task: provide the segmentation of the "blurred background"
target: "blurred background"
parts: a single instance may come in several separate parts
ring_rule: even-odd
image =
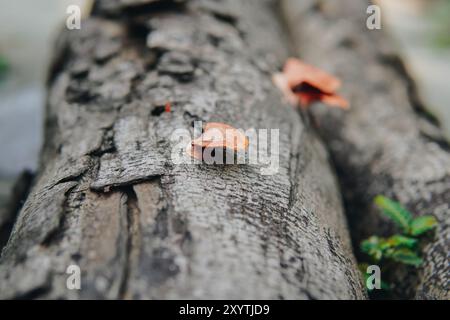
[[[46,80],[48,65],[52,52],[54,38],[65,25],[67,5],[76,4],[85,9],[87,1],[79,0],[0,0],[0,208],[4,207],[10,195],[12,187],[17,178],[24,170],[35,171],[38,163],[39,150],[42,143],[43,127],[43,114],[46,92],[45,84]]]
[[[39,150],[42,142],[43,112],[46,92],[45,83],[49,60],[51,56],[54,38],[65,24],[67,6],[72,4],[79,5],[86,14],[92,0],[0,0],[0,163],[0,208],[4,205],[9,197],[15,180],[25,170],[35,171],[37,167]],[[421,96],[430,111],[441,121],[447,136],[450,138],[450,58],[450,0],[375,0],[382,8],[382,28],[394,37],[411,73],[417,82]]]
[[[435,115],[441,122],[447,138],[450,139],[450,10],[450,0],[374,0],[382,9],[382,18],[383,28],[394,37],[399,46],[399,50],[403,57],[411,74],[416,81],[421,97],[431,113]]]

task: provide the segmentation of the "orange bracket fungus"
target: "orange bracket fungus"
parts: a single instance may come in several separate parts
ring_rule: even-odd
[[[234,152],[245,152],[249,146],[249,141],[242,131],[223,123],[212,122],[205,125],[201,136],[191,141],[191,145],[188,148],[192,157],[201,160],[203,159],[203,153],[205,149],[221,149]]]
[[[349,109],[349,102],[344,98],[335,93],[341,86],[341,81],[337,78],[313,66],[307,64],[295,58],[289,58],[285,64],[282,73],[278,73],[273,76],[273,82],[283,93],[286,100],[293,105],[299,104],[303,107],[307,107],[315,101],[320,101],[330,106],[337,107],[344,109]]]

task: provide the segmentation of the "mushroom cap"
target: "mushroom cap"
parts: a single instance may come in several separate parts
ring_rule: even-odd
[[[243,131],[226,124],[214,122],[210,122],[212,123],[207,123],[204,127],[204,131],[201,136],[191,141],[192,146],[199,146],[203,148],[218,148],[220,147],[236,151],[241,150],[245,150],[248,148],[249,142]]]
[[[331,94],[338,90],[341,85],[341,81],[337,78],[313,66],[307,64],[295,58],[288,58],[284,66],[283,72],[287,79],[289,86],[293,89],[297,86],[303,84],[301,83],[306,83],[313,87],[314,87],[323,92]]]

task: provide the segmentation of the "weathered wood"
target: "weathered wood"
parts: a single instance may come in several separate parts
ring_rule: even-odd
[[[393,46],[383,32],[366,30],[366,10],[369,2],[348,0],[340,1],[307,1],[283,0],[282,5],[292,37],[300,55],[303,59],[339,76],[344,82],[342,93],[351,100],[351,110],[347,112],[334,111],[318,105],[312,109],[312,115],[320,132],[328,146],[341,183],[355,246],[364,238],[373,234],[389,234],[393,232],[392,224],[382,217],[372,202],[374,195],[381,194],[397,199],[415,214],[433,214],[439,221],[435,238],[424,249],[425,264],[417,271],[413,268],[399,269],[395,276],[396,287],[393,293],[404,298],[413,297],[421,299],[450,299],[450,265],[449,261],[450,239],[450,150],[435,122],[424,112],[413,83],[399,58],[395,55]]]
[[[49,82],[50,88],[46,120],[46,134],[41,169],[34,187],[21,212],[0,261],[0,296],[14,298],[227,298],[362,299],[365,294],[352,252],[337,185],[329,165],[326,151],[312,130],[294,109],[282,103],[281,95],[271,82],[271,74],[281,66],[287,55],[284,34],[273,12],[275,7],[271,1],[192,1],[182,6],[167,1],[154,7],[156,1],[143,1],[139,7],[145,14],[138,15],[126,5],[134,1],[114,1],[123,4],[106,12],[109,18],[122,9],[127,12],[127,19],[102,18],[102,2],[94,9],[97,15],[84,21],[80,31],[64,31],[58,41],[56,61]],[[239,128],[280,129],[280,170],[276,175],[261,175],[259,165],[175,165],[170,161],[171,133],[176,129],[192,129],[193,120],[224,122]],[[66,267],[71,264],[80,265],[82,273],[82,289],[71,291],[66,288]],[[172,103],[172,112],[158,112],[167,100]]]

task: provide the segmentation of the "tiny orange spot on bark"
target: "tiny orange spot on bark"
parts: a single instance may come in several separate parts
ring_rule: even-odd
[[[168,102],[166,102],[165,107],[165,112],[169,113],[170,111],[171,113],[171,104],[168,100]]]

